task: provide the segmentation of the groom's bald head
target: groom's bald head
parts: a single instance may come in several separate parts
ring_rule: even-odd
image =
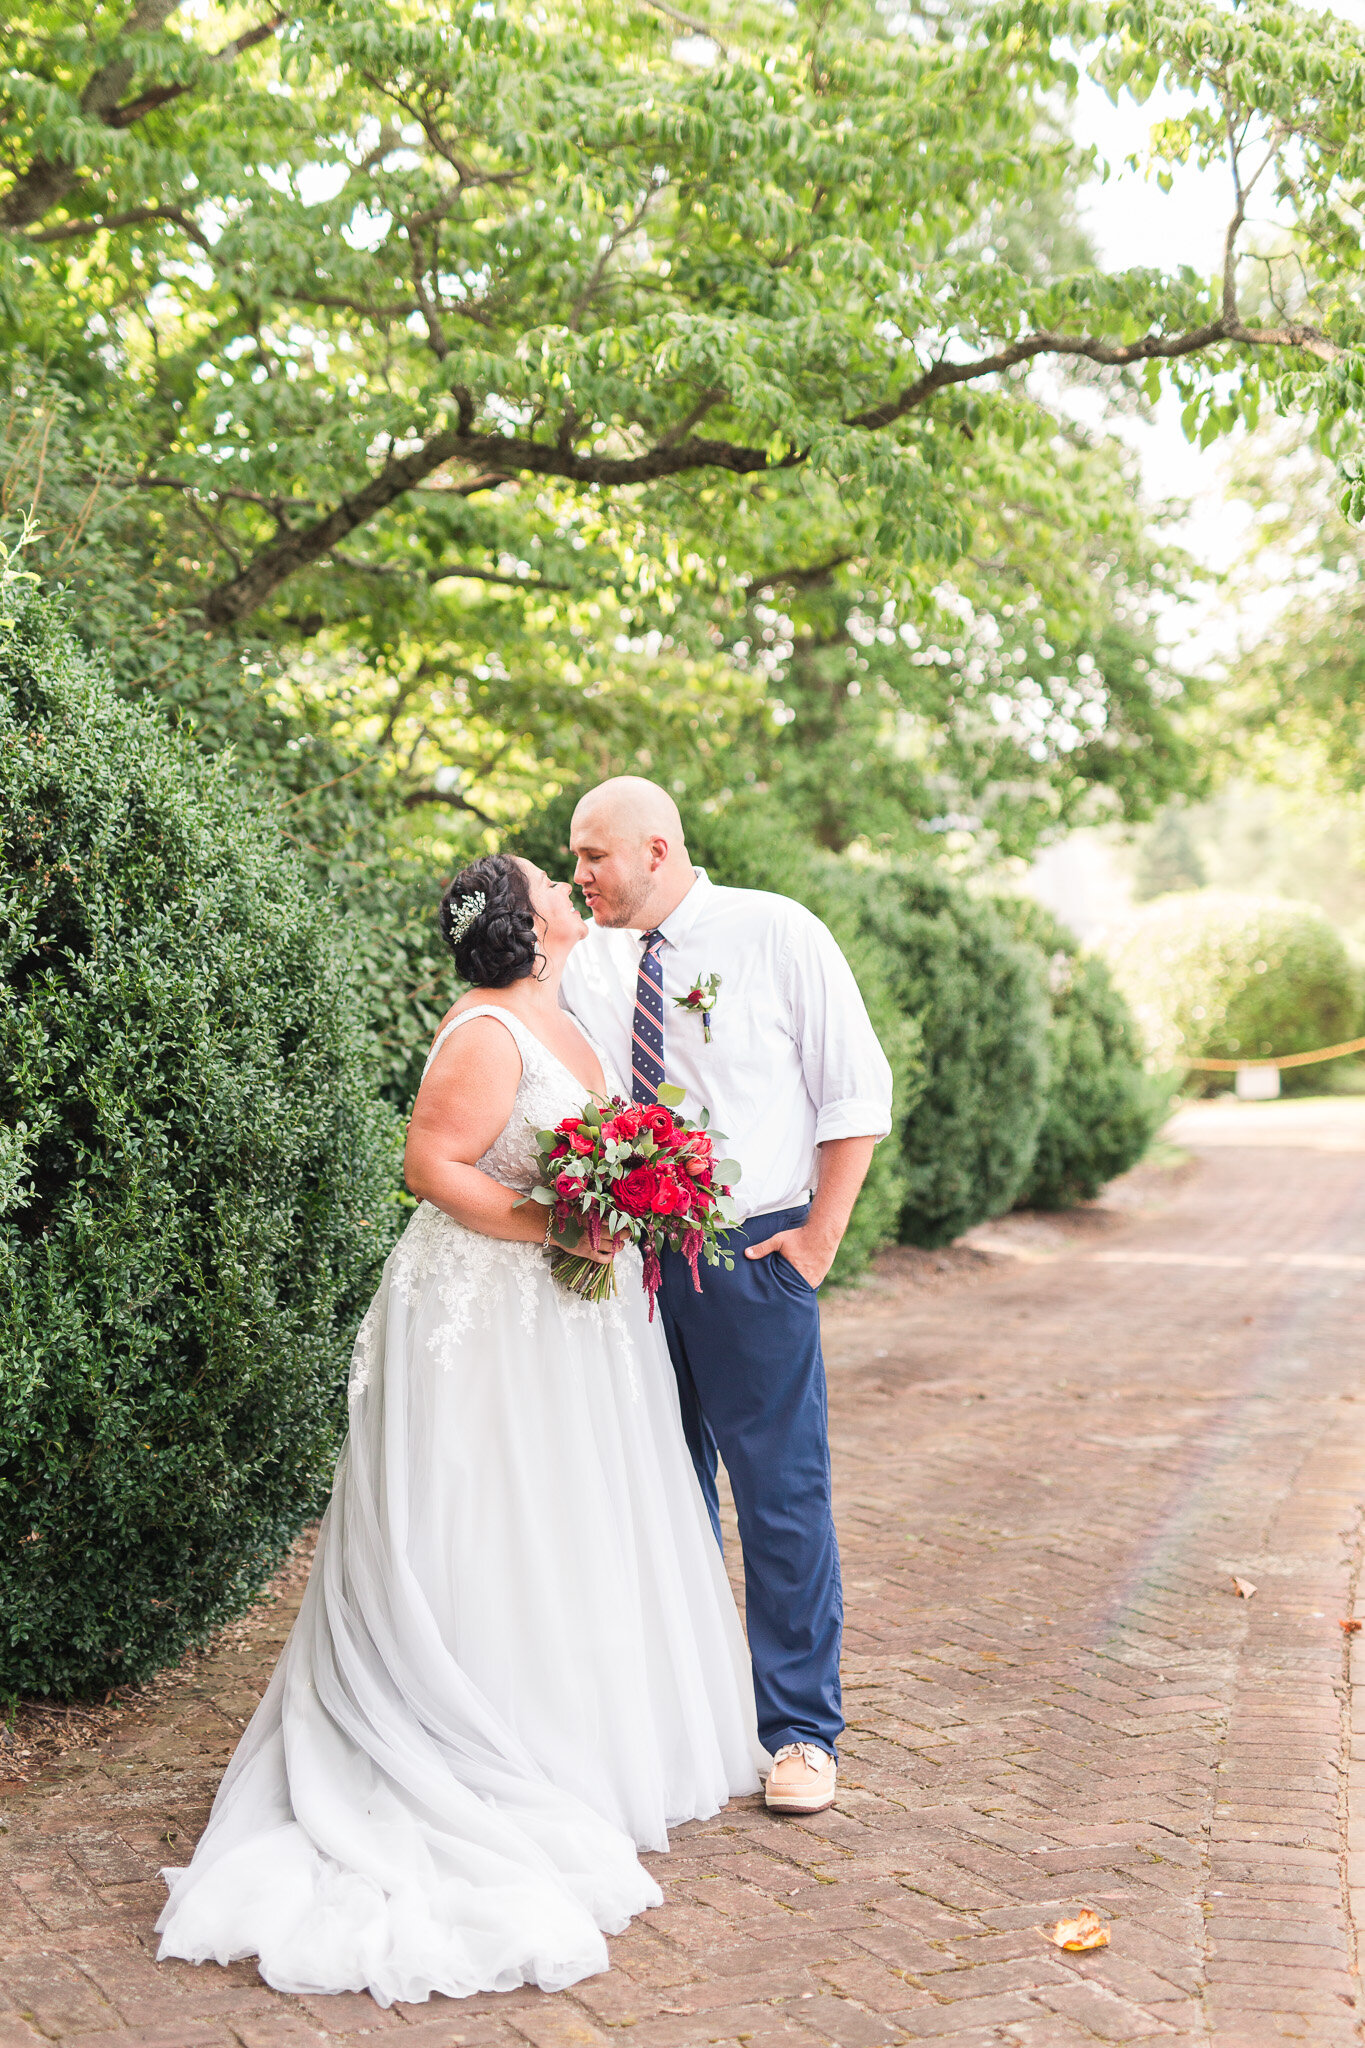
[[[575,878],[597,923],[605,926],[644,929],[670,913],[694,879],[677,804],[665,789],[644,777],[622,776],[609,779],[588,792],[574,810],[569,843],[575,857]]]
[[[655,834],[680,847],[684,837],[679,809],[671,796],[660,785],[640,776],[618,776],[605,781],[586,793],[576,808],[571,832],[581,825],[618,837],[644,839]]]

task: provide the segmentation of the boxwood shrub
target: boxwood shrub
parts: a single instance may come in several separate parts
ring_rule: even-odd
[[[862,871],[866,927],[887,953],[894,1000],[922,1028],[926,1077],[924,1092],[905,1125],[902,1147],[907,1186],[898,1229],[902,1241],[924,1246],[941,1246],[981,1221],[1010,1209],[1028,1182],[1049,1096],[1048,1011],[1036,949],[1018,943],[995,910],[931,867],[906,866]]]
[[[1149,903],[1114,934],[1106,947],[1116,982],[1129,1001],[1154,1064],[1170,1069],[1187,1057],[1246,1058],[1315,1050],[1356,1036],[1360,990],[1345,940],[1315,904],[1206,889],[1167,896]],[[1324,1086],[1324,1069],[1312,1066],[1284,1072],[1283,1085],[1289,1090],[1312,1091]],[[1228,1086],[1228,1075],[1203,1077],[1191,1075],[1194,1086]]]
[[[996,908],[1018,938],[1038,949],[1049,1003],[1049,1082],[1046,1108],[1031,1169],[1015,1205],[1058,1210],[1095,1197],[1109,1180],[1129,1169],[1143,1156],[1166,1110],[1169,1092],[1145,1072],[1142,1051],[1127,1002],[1115,987],[1104,959],[1083,949],[1076,938],[1045,909],[1025,897],[999,898]]]
[[[245,805],[228,763],[204,764],[157,718],[125,703],[77,645],[50,601],[21,596],[0,636],[0,1131],[0,1691],[87,1696],[144,1677],[247,1603],[325,1495],[344,1417],[344,1376],[350,1342],[396,1223],[397,1122],[379,1099],[333,912],[311,890],[270,823]]]

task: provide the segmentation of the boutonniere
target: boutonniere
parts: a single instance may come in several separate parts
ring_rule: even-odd
[[[698,980],[685,995],[673,998],[674,1005],[684,1010],[701,1016],[705,1042],[709,1043],[712,1037],[711,1014],[716,1005],[721,978],[716,972]]]

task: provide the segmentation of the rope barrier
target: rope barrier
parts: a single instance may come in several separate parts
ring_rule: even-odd
[[[1190,1068],[1211,1071],[1235,1072],[1245,1068],[1273,1067],[1279,1069],[1298,1067],[1352,1054],[1365,1050],[1365,1036],[1329,1048],[1283,1056],[1271,1056],[1242,1059],[1199,1058],[1188,1057],[1182,1059],[1177,1063]]]

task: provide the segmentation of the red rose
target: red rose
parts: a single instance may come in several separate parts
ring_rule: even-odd
[[[610,1140],[627,1141],[638,1137],[643,1126],[643,1112],[636,1107],[625,1110],[603,1125],[604,1136]]]
[[[569,1134],[569,1141],[574,1153],[580,1156],[591,1154],[595,1148],[595,1138],[580,1129],[574,1129]]]
[[[701,1005],[705,999],[704,991],[694,987],[689,993],[686,999],[689,1006],[695,1007]]]
[[[568,1136],[581,1129],[581,1118],[577,1116],[569,1116],[562,1120],[555,1128],[556,1135]]]
[[[656,1140],[661,1143],[673,1135],[675,1128],[673,1115],[666,1107],[659,1105],[643,1109],[640,1113],[643,1127],[649,1130]]]
[[[639,1217],[650,1213],[654,1208],[659,1177],[654,1168],[643,1165],[634,1169],[617,1183],[612,1191],[616,1208],[628,1214]]]
[[[660,1215],[684,1214],[690,1205],[690,1197],[676,1177],[670,1173],[659,1173],[657,1177],[657,1184],[651,1208],[653,1213]]]
[[[570,1171],[563,1171],[558,1174],[554,1182],[554,1187],[557,1194],[565,1198],[581,1196],[584,1185],[581,1177]]]

